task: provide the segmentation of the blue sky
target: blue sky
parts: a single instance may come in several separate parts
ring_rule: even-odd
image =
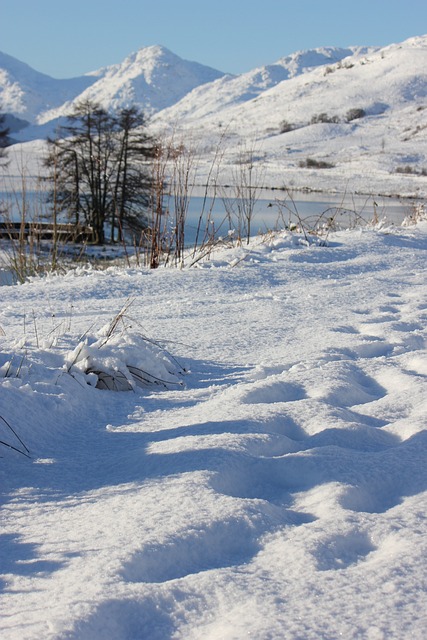
[[[322,46],[384,45],[427,33],[427,0],[250,0],[0,0],[1,29],[0,51],[13,56],[42,72],[58,78],[69,78],[121,61],[130,53],[146,45],[162,44],[183,58],[196,61],[227,72],[240,73],[274,61],[294,51]]]

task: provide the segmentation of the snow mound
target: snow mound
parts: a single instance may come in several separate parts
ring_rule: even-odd
[[[69,372],[76,377],[83,376],[83,380],[99,389],[119,391],[127,391],[154,386],[159,386],[165,389],[183,386],[182,376],[186,371],[161,346],[139,334],[131,334],[124,332],[101,338],[91,343],[87,341],[80,343],[71,355],[69,362]]]

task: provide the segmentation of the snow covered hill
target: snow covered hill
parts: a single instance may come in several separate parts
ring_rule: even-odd
[[[163,46],[150,46],[133,53],[122,62],[87,74],[83,77],[69,80],[56,80],[34,70],[10,56],[0,53],[0,104],[3,111],[25,118],[33,124],[50,124],[52,129],[57,119],[66,115],[77,101],[88,99],[96,101],[108,108],[118,108],[132,104],[138,104],[150,115],[177,104],[190,93],[189,99],[182,102],[173,117],[181,117],[188,111],[193,119],[208,112],[214,114],[227,107],[251,100],[266,90],[285,80],[307,72],[319,66],[336,63],[357,51],[366,53],[372,49],[352,47],[347,49],[328,47],[294,53],[281,59],[274,63],[237,76],[232,76],[194,62],[184,61]],[[22,133],[21,140],[31,139],[39,132],[42,138],[49,127],[30,129]]]
[[[311,68],[275,83],[271,82],[266,71],[250,74],[231,80],[224,78],[214,83],[217,92],[211,91],[211,85],[197,89],[177,104],[157,115],[158,124],[178,123],[200,141],[215,140],[226,131],[229,142],[230,165],[235,164],[239,146],[253,144],[262,162],[269,186],[307,186],[316,171],[315,188],[326,188],[344,191],[349,180],[358,179],[352,190],[370,191],[373,176],[383,184],[384,193],[425,194],[426,190],[422,177],[427,170],[427,157],[424,139],[427,125],[427,36],[422,36],[380,49],[358,50],[334,63]],[[393,174],[400,171],[397,181]],[[266,86],[261,90],[262,80]]]
[[[95,101],[105,107],[114,109],[135,104],[139,105],[148,115],[161,110],[177,102],[197,86],[213,81],[222,76],[221,72],[194,62],[185,61],[162,46],[152,46],[140,50],[126,58],[122,63],[101,69],[96,75],[100,77],[73,101],[87,99]],[[46,112],[39,117],[39,122],[43,123],[58,117],[66,115],[70,110],[71,104],[66,102],[61,108]]]
[[[269,89],[289,79],[309,72],[317,67],[336,63],[356,52],[366,53],[372,50],[367,48],[351,48],[345,49],[333,47],[325,47],[317,49],[297,52],[289,56],[279,59],[276,63],[264,66],[236,76],[227,75],[209,84],[203,85],[195,89],[180,101],[162,114],[161,118],[166,121],[181,123],[187,119],[191,122],[197,124],[199,120],[204,122],[204,118],[213,118],[214,125],[222,118],[230,119],[225,112],[231,107],[247,103]]]
[[[50,109],[58,107],[77,96],[95,81],[90,75],[66,80],[58,80],[34,70],[28,65],[10,56],[0,52],[0,104],[1,112],[8,113],[31,123],[37,121],[40,114]]]
[[[9,56],[0,53],[0,104],[3,111],[28,120],[33,124],[45,125],[50,122],[52,129],[57,119],[68,114],[77,101],[88,99],[98,102],[107,108],[118,108],[132,104],[138,104],[149,115],[175,103],[197,86],[214,80],[222,76],[221,72],[197,63],[183,60],[162,46],[153,46],[144,48],[126,58],[122,63],[103,68],[79,78],[68,80],[56,80],[33,70],[28,66]],[[24,130],[21,136],[22,140],[35,137],[37,130]],[[45,126],[40,132],[43,136],[49,128]]]
[[[427,37],[410,39],[404,43],[369,52],[359,51],[337,63],[312,69],[307,73],[298,75],[265,90],[257,99],[243,105],[238,101],[227,111],[227,119],[233,130],[245,133],[256,130],[261,134],[279,133],[282,121],[286,118],[292,127],[297,128],[305,126],[321,113],[332,119],[336,116],[340,122],[346,122],[348,110],[362,108],[367,116],[383,115],[392,110],[397,110],[411,105],[415,108],[427,106]],[[216,124],[217,119],[210,124]]]
[[[74,81],[63,81],[69,97],[64,101],[56,95],[42,103],[41,95],[49,96],[53,86],[44,76],[32,75],[26,66],[8,61],[9,71],[3,71],[3,94],[16,117],[32,113],[35,124],[14,134],[15,139],[25,141],[45,138],[79,99],[92,98],[107,107],[117,107],[137,103],[150,115],[153,131],[162,136],[172,131],[192,141],[200,156],[199,178],[202,183],[210,171],[212,159],[219,142],[224,145],[220,178],[223,184],[229,184],[244,147],[254,150],[253,156],[262,172],[264,184],[269,187],[419,197],[426,197],[427,151],[425,143],[427,124],[427,36],[416,36],[404,42],[383,47],[352,47],[345,49],[330,47],[295,53],[274,63],[238,76],[230,76],[195,63],[184,61],[161,46],[148,47],[130,56],[122,63],[105,68]],[[31,77],[34,86],[43,81],[47,87],[37,98],[25,93],[23,82],[13,84],[10,78],[15,66],[23,77]],[[26,145],[22,151],[34,155],[31,145]]]

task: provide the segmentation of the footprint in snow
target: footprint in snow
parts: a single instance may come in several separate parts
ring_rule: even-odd
[[[353,531],[346,534],[340,534],[333,536],[321,543],[313,553],[316,559],[317,567],[320,571],[341,570],[364,561],[376,548],[366,533],[358,531]]]
[[[352,334],[356,334],[360,333],[358,329],[356,327],[349,325],[340,325],[334,329],[335,332],[340,333]]]
[[[306,396],[304,388],[300,385],[279,380],[271,380],[267,379],[259,384],[253,384],[245,390],[241,397],[241,402],[245,404],[262,404],[281,403],[303,400]]]
[[[355,346],[353,350],[357,358],[375,358],[387,356],[391,354],[394,349],[394,345],[389,342],[385,340],[378,339],[376,340],[370,340]]]
[[[313,380],[310,390],[310,397],[321,400],[339,407],[349,407],[369,403],[385,396],[387,392],[374,378],[368,375],[354,363],[350,361],[329,361],[322,368],[322,376]]]
[[[259,550],[259,545],[256,528],[251,526],[248,520],[242,518],[226,521],[213,522],[199,530],[192,528],[182,536],[177,535],[161,542],[149,544],[135,553],[130,561],[126,563],[122,571],[123,578],[129,582],[162,583],[206,571],[240,565],[247,563],[254,557]]]

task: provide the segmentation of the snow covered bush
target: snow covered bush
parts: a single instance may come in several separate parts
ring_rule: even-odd
[[[304,168],[309,168],[322,169],[333,168],[335,165],[332,163],[322,160],[318,160],[314,158],[309,157],[304,160],[299,161],[299,167]]]
[[[69,374],[83,386],[88,386],[106,390],[125,391],[154,387],[166,389],[182,387],[185,369],[162,345],[142,334],[141,330],[134,326],[138,323],[127,315],[131,303],[128,302],[112,321],[92,336],[86,335],[68,352],[58,345],[58,337],[49,342],[41,337],[36,339],[37,345],[31,345],[31,340],[26,336],[14,345],[16,352],[0,354],[0,380],[14,380],[18,386],[27,383],[32,389],[39,385],[52,385],[52,393],[56,387],[60,391],[63,374]],[[69,341],[73,339],[69,336],[65,338],[69,348]],[[6,422],[0,412],[0,424],[2,419]]]
[[[340,122],[338,116],[329,116],[327,113],[323,112],[322,113],[313,115],[311,119],[310,124],[336,123]]]
[[[280,124],[280,133],[286,133],[291,131],[294,130],[295,126],[287,121],[288,120],[283,120]]]
[[[107,338],[103,337],[91,343],[89,341],[81,342],[72,353],[68,361],[68,371],[73,377],[99,389],[119,391],[129,391],[134,390],[138,387],[145,388],[155,385],[166,389],[183,386],[182,377],[185,371],[172,356],[159,345],[140,335],[129,333],[117,333]]]
[[[131,303],[127,303],[120,313],[115,316],[112,322],[101,330],[98,335],[98,339],[91,341],[87,339],[79,343],[67,359],[66,367],[68,372],[75,378],[82,382],[103,390],[127,391],[154,386],[159,386],[165,389],[174,388],[183,386],[182,377],[186,371],[171,354],[166,351],[160,344],[133,330],[127,322],[128,318],[126,314]]]
[[[407,216],[405,218],[402,223],[403,227],[414,225],[420,222],[427,221],[427,212],[424,203],[418,203],[413,206],[411,213]]]
[[[366,113],[363,108],[352,108],[348,110],[346,114],[346,118],[347,122],[348,122],[365,117]]]

